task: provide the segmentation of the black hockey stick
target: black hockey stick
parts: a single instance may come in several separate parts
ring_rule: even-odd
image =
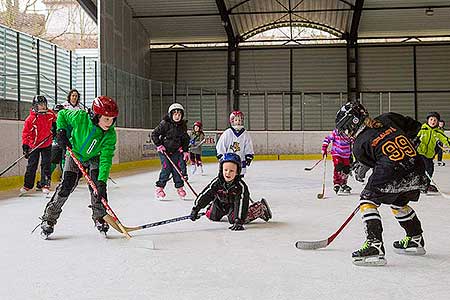
[[[324,157],[321,158],[321,159],[316,162],[313,166],[309,168],[307,167],[304,168],[305,171],[310,171],[314,169],[322,160],[323,162]]]
[[[319,199],[323,199],[324,198],[325,188],[326,172],[326,158],[324,161],[323,168],[323,172],[322,189],[322,193],[317,194],[317,198]]]
[[[117,185],[117,182],[116,182],[110,177],[107,178],[114,184]]]
[[[322,240],[312,241],[302,241],[300,240],[295,243],[296,248],[306,250],[313,250],[327,247],[335,239],[351,220],[358,211],[359,209],[359,204],[345,221],[339,228],[338,230],[326,239]]]
[[[1,172],[0,175],[1,176],[12,168],[22,159],[27,155],[24,154],[17,159],[8,167]],[[50,134],[50,135],[43,139],[36,147],[31,150],[28,154],[29,155],[37,149],[46,142],[49,138],[53,136],[53,134]]]
[[[153,227],[167,224],[184,220],[189,219],[190,219],[190,215],[185,215],[187,216],[183,216],[170,219],[146,224],[138,226],[133,227],[129,227],[125,226],[124,227],[127,232],[133,231],[140,230]],[[204,213],[199,213],[198,216],[200,217],[206,214]],[[114,226],[112,227],[114,228],[120,232],[119,228],[118,228]]]

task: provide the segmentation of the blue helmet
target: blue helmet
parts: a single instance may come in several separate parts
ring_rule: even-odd
[[[229,152],[231,153],[226,153],[221,157],[219,162],[220,164],[220,173],[222,173],[223,168],[223,164],[226,162],[232,162],[236,164],[237,166],[237,175],[240,175],[242,166],[241,165],[241,159],[239,155],[235,153]]]

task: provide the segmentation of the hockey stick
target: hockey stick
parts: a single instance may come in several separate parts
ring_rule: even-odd
[[[107,178],[114,184],[117,185],[117,182],[116,182],[110,177]]]
[[[183,216],[170,219],[146,224],[138,226],[132,227],[130,227],[124,226],[124,228],[127,232],[145,229],[148,228],[154,227],[167,224],[176,222],[188,219],[190,219],[190,215],[185,215],[187,216]],[[200,217],[206,214],[204,213],[200,213],[199,216]],[[114,226],[113,227],[120,232],[119,228]]]
[[[323,199],[324,198],[325,188],[326,172],[326,159],[324,160],[323,169],[323,174],[322,189],[322,193],[317,194],[317,198],[319,199]]]
[[[316,162],[313,166],[309,168],[307,167],[304,168],[305,171],[310,171],[314,169],[322,160],[323,162],[324,157],[321,158],[321,159]]]
[[[438,191],[444,198],[449,199],[450,199],[450,195],[443,192],[442,191],[436,183],[428,173],[428,172],[425,171],[425,173],[430,180],[433,185],[435,186]]]
[[[178,173],[183,180],[188,186],[191,190],[195,196],[196,197],[198,197],[198,195],[192,187],[188,181],[175,164],[166,152],[165,151],[163,152],[167,159],[169,160],[173,167]]]
[[[300,240],[295,243],[296,248],[306,250],[313,250],[327,247],[335,239],[351,220],[357,212],[359,209],[359,204],[350,215],[341,226],[340,226],[338,230],[326,239],[322,240],[312,241],[302,241]]]
[[[17,159],[8,167],[1,172],[0,175],[1,176],[15,166],[19,161],[25,157],[25,154],[23,155]],[[31,150],[28,154],[29,155],[45,143],[53,134],[50,134],[50,135],[43,139],[36,147]]]
[[[123,225],[121,223],[118,218],[109,205],[106,200],[105,200],[102,196],[101,201],[103,205],[106,209],[108,213],[103,219],[113,227],[116,228],[115,225],[120,229],[119,232],[123,233],[129,240],[131,237],[125,229]],[[67,151],[71,154],[70,155],[76,164],[86,180],[96,195],[98,195],[97,187],[91,178],[87,173],[83,166],[80,162],[75,156],[72,149],[70,147],[66,147]]]

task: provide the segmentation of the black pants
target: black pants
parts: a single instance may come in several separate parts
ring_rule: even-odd
[[[24,178],[24,187],[29,188],[27,189],[32,189],[34,185],[36,173],[39,161],[39,156],[41,156],[41,181],[43,185],[49,185],[51,176],[50,172],[51,160],[51,146],[44,148],[39,148],[33,151],[28,158],[28,162],[26,172]]]
[[[429,176],[432,177],[434,172],[434,165],[433,158],[427,158],[424,156],[422,156],[422,159],[424,163],[425,169]]]

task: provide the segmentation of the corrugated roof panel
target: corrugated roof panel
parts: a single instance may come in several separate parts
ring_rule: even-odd
[[[390,7],[409,6],[413,6],[444,5],[448,5],[450,1],[446,0],[365,0],[364,3],[364,8],[373,7]]]
[[[151,16],[160,15],[190,14],[207,13],[218,13],[217,5],[215,0],[191,0],[187,1],[181,0],[150,0],[152,1],[144,0],[127,0],[128,5],[131,7],[134,12],[134,15],[153,15]]]
[[[450,90],[450,46],[444,46],[422,47],[418,46],[416,49],[417,75],[417,86],[419,91],[430,90]]]
[[[189,17],[167,18],[158,18],[140,19],[140,21],[151,34],[151,41],[155,43],[198,42],[205,41],[217,42],[226,41],[227,37],[223,26],[221,22],[220,16],[209,16],[207,17]]]
[[[385,10],[363,11],[360,22],[359,35],[360,38],[369,37],[409,36],[418,35],[446,35],[450,34],[450,8],[439,8],[434,10],[434,15],[430,16],[427,16],[424,9],[392,10]]]

